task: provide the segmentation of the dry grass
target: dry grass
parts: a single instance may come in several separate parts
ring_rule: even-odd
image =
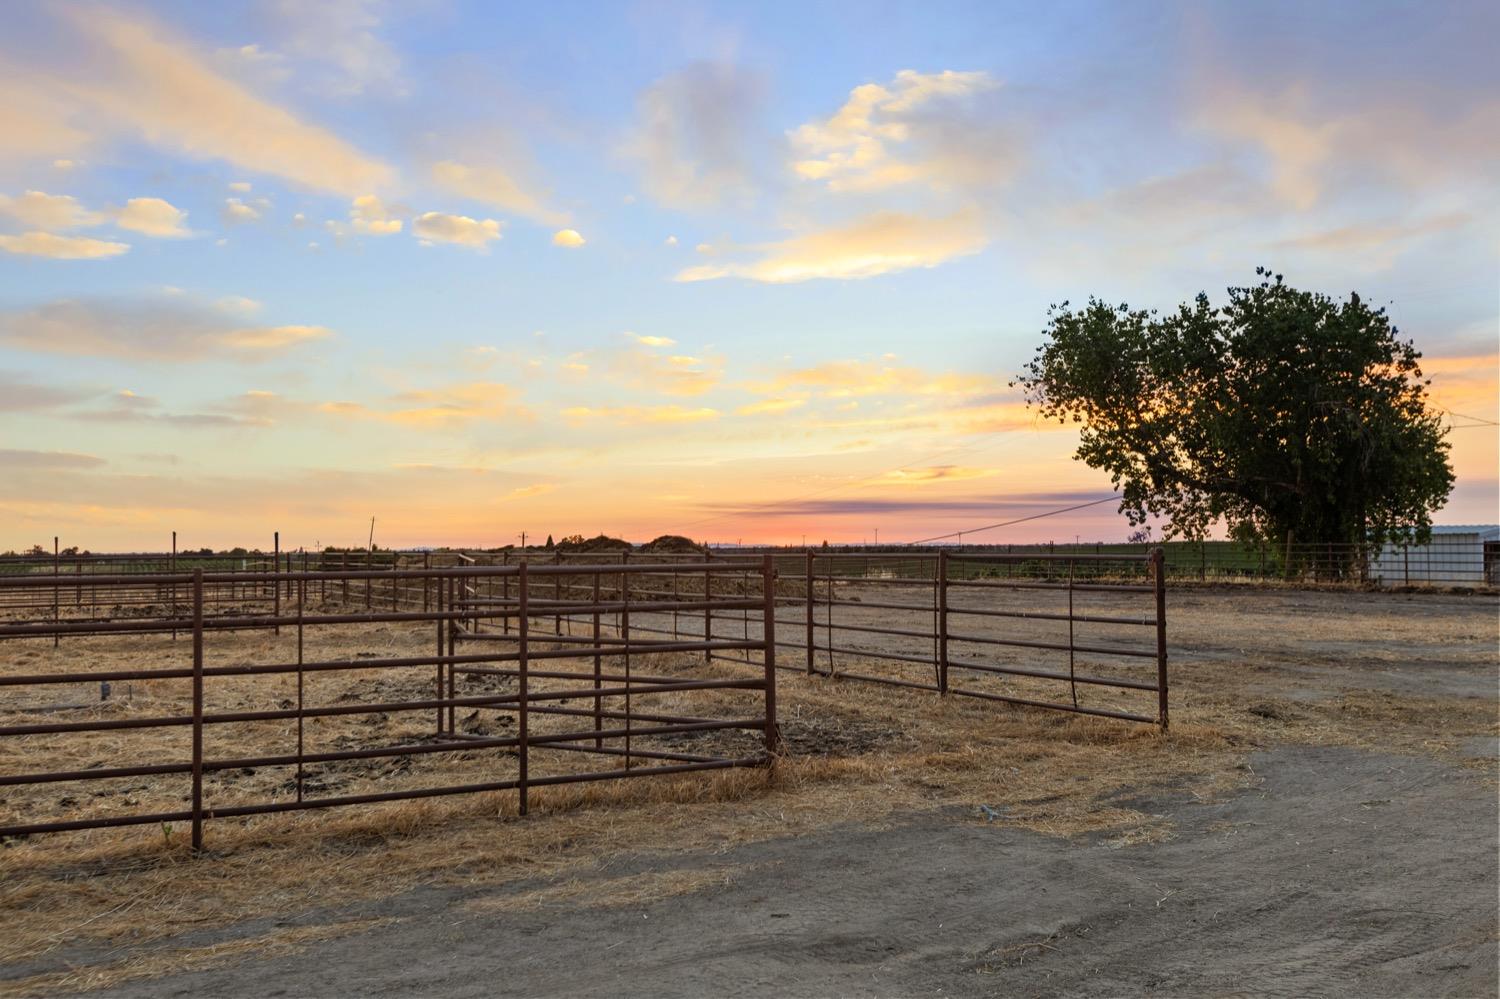
[[[160,942],[188,925],[204,930],[285,912],[327,911],[432,884],[483,890],[486,909],[639,903],[712,888],[745,872],[722,866],[598,880],[587,874],[613,855],[714,849],[856,822],[868,826],[899,822],[903,813],[940,807],[959,808],[975,822],[1016,826],[1055,836],[1090,836],[1117,847],[1171,836],[1166,822],[1131,805],[1133,798],[1161,789],[1208,798],[1255,781],[1245,756],[1256,747],[1279,743],[1351,746],[1458,757],[1463,740],[1498,732],[1493,700],[1401,696],[1360,686],[1356,672],[1318,699],[1293,696],[1298,677],[1273,651],[1266,659],[1179,667],[1174,677],[1173,730],[1165,736],[1148,727],[851,682],[782,673],[780,721],[793,754],[769,768],[535,789],[529,817],[517,818],[513,792],[214,822],[208,826],[209,859],[190,859],[182,837],[139,828],[34,838],[0,848],[0,910],[8,930],[0,942],[0,966],[27,964],[58,950],[110,946],[130,956],[89,967],[66,979],[54,974],[10,981],[11,989],[78,991],[175,968]],[[508,757],[443,754],[420,778],[503,772]],[[642,670],[731,677],[743,667],[659,656]],[[383,655],[429,647],[430,634],[346,634],[342,641],[377,643]],[[1454,656],[1469,656],[1476,622],[1435,617],[1420,641],[1458,634]],[[1218,620],[1187,625],[1250,644],[1252,629],[1232,606]],[[1282,643],[1326,638],[1330,623],[1309,618],[1285,623]],[[661,698],[661,707],[699,712],[715,694]],[[343,792],[408,777],[344,774]],[[712,733],[678,749],[718,753],[732,737]],[[267,635],[245,635],[246,654],[270,654]],[[163,655],[163,646],[136,639],[138,662]],[[18,666],[40,672],[51,648]],[[328,934],[359,930],[358,924],[333,924]],[[541,880],[544,886],[521,891],[504,887]],[[238,951],[224,950],[202,960],[230,960]],[[227,698],[252,695],[226,686]],[[21,769],[13,756],[0,767]]]
[[[391,918],[368,918],[318,925],[297,927],[198,947],[161,949],[67,972],[43,974],[0,984],[0,995],[41,995],[84,992],[136,979],[157,977],[164,974],[206,970],[228,964],[247,956],[268,957],[285,956],[299,952],[312,943],[390,925],[398,921]]]

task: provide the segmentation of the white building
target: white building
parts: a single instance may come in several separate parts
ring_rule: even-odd
[[[1369,570],[1371,580],[1387,585],[1421,585],[1466,586],[1500,585],[1500,525],[1434,525],[1428,543],[1411,545],[1387,544],[1371,559]]]

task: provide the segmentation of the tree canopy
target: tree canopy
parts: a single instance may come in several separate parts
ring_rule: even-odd
[[[1429,532],[1431,512],[1444,504],[1454,481],[1441,413],[1431,409],[1414,342],[1403,340],[1383,309],[1372,309],[1355,293],[1345,301],[1294,289],[1262,267],[1258,286],[1229,288],[1227,305],[1215,308],[1204,293],[1167,315],[1091,300],[1080,310],[1063,303],[1049,309],[1045,341],[1016,381],[1043,416],[1080,425],[1079,460],[1110,473],[1132,525],[1164,517],[1167,536],[1201,538],[1216,521],[1226,523],[1233,537],[1322,542],[1372,542]]]

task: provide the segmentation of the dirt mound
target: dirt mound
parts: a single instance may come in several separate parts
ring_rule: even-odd
[[[681,553],[706,554],[706,549],[685,537],[677,535],[663,535],[642,546],[641,551],[651,553]]]
[[[601,534],[589,539],[584,539],[577,536],[565,539],[555,545],[556,550],[564,552],[599,552],[628,551],[633,548],[630,542]]]

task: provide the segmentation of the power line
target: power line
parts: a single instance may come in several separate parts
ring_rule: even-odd
[[[904,544],[911,546],[957,537],[966,534],[977,533],[1053,516],[1094,506],[1116,500],[1116,496],[1111,495],[1085,503],[976,528],[968,529],[938,536],[908,542]]]

